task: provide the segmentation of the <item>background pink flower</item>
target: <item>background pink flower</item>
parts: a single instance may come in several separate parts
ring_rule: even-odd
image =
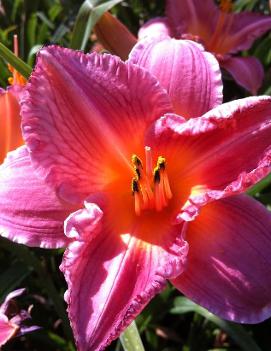
[[[262,83],[264,73],[261,63],[255,57],[247,57],[235,56],[239,51],[249,49],[255,40],[271,29],[271,17],[250,12],[232,13],[232,2],[228,0],[222,1],[220,8],[216,6],[213,0],[166,0],[166,17],[153,19],[146,23],[140,30],[138,35],[140,39],[146,36],[156,36],[160,34],[166,34],[176,38],[183,38],[193,40],[202,43],[207,50],[215,54],[219,60],[221,67],[227,70],[239,84],[245,88],[253,94],[256,94]]]

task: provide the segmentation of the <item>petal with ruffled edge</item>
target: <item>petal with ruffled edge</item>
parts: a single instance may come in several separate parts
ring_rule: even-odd
[[[168,96],[155,79],[147,72],[141,68],[130,63],[126,64],[116,57],[109,55],[99,55],[95,53],[86,55],[80,52],[54,46],[42,49],[39,53],[37,65],[26,88],[26,95],[22,104],[22,121],[24,137],[29,148],[32,161],[37,172],[49,183],[54,187],[62,198],[74,203],[82,202],[90,193],[103,190],[107,185],[113,182],[123,168],[131,170],[130,159],[142,141],[146,128],[149,124],[171,108]]]
[[[136,234],[137,230],[136,223],[132,229],[133,234],[122,232],[115,232],[115,228],[98,206],[94,204],[87,203],[85,209],[77,211],[66,220],[66,234],[75,241],[69,245],[65,253],[61,268],[68,283],[68,290],[65,296],[68,306],[69,315],[79,351],[102,350],[114,339],[118,337],[121,332],[137,315],[154,295],[164,287],[166,278],[175,277],[183,271],[188,249],[187,244],[182,238],[184,227],[180,226],[170,226],[168,232],[159,233],[159,230],[152,235],[162,237],[161,246],[151,244],[139,238]]]
[[[204,42],[208,42],[208,41],[214,32],[217,19],[219,15],[219,11],[213,0],[198,1],[196,0],[167,0],[166,5],[166,14],[173,28],[175,33],[175,37],[180,38],[184,34],[190,34],[198,36],[204,40]]]
[[[12,150],[23,144],[23,142],[20,125],[21,123],[20,113],[20,109],[18,101],[14,95],[9,91],[2,90],[4,91],[0,91],[0,123],[1,127],[0,132],[0,163],[2,163],[7,153]]]
[[[145,68],[155,76],[163,87],[166,89],[171,99],[175,113],[187,118],[200,116],[216,106],[222,103],[222,91],[223,87],[221,78],[221,74],[218,62],[213,55],[203,50],[202,46],[191,41],[183,40],[177,40],[169,38],[146,38],[145,40],[141,40],[133,49],[129,56],[129,61]]]
[[[185,204],[178,218],[187,220],[191,220],[197,215],[199,207],[213,200],[245,191],[268,174],[271,169],[271,98],[266,96],[252,97],[234,101],[222,105],[210,111],[203,116],[183,122],[178,115],[167,115],[156,122],[150,132],[148,145],[154,148],[160,147],[167,160],[170,181],[174,183],[175,192],[179,197],[186,192],[190,192],[189,200]]]
[[[166,37],[171,36],[169,37],[173,36],[173,32],[170,26],[170,24],[169,20],[165,17],[158,17],[148,21],[139,29],[138,36],[139,39],[142,39],[146,37],[160,37],[164,36]]]
[[[16,324],[11,323],[8,319],[4,314],[0,313],[0,347],[4,345],[9,340],[14,336],[19,328]]]
[[[189,244],[188,262],[186,271],[172,282],[179,290],[197,303],[205,307],[222,318],[244,323],[258,323],[271,316],[271,299],[270,295],[271,285],[271,259],[270,255],[271,247],[271,213],[262,205],[255,200],[245,195],[240,195],[217,201],[202,208],[199,218],[189,224],[186,238]]]
[[[244,12],[240,13],[228,14],[228,21],[230,21],[229,29],[224,33],[226,34],[221,42],[221,46],[220,51],[226,53],[235,53],[239,51],[249,49],[255,40],[271,29],[271,16],[263,15],[255,13],[249,12]]]
[[[126,60],[132,48],[137,42],[137,38],[130,32],[128,28],[115,17],[108,12],[105,12],[94,28],[95,33],[99,42],[111,53],[119,56],[122,60]]]
[[[25,145],[13,152],[9,153],[5,161],[0,168],[0,235],[13,241],[31,246],[37,246],[45,248],[54,248],[66,246],[68,241],[64,234],[63,223],[65,219],[76,207],[59,200],[52,189],[36,176],[30,160],[28,152]]]
[[[256,96],[258,90],[261,86],[264,78],[264,72],[263,67],[259,60],[253,57],[230,57],[220,61],[220,65],[231,74],[236,82],[243,87]]]

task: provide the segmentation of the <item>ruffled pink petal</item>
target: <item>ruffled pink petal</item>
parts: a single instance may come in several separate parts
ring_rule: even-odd
[[[220,60],[220,65],[230,73],[233,77],[236,82],[243,87],[253,94],[256,95],[258,91],[262,84],[264,77],[264,72],[263,67],[259,60],[253,57],[230,57],[226,59],[221,61]]]
[[[171,99],[175,113],[187,118],[200,116],[214,107],[222,103],[222,87],[221,75],[218,62],[213,55],[204,51],[202,46],[187,40],[177,40],[169,38],[147,38],[138,43],[133,49],[129,57],[129,61],[147,69],[151,73],[156,76],[160,83],[167,91]]]
[[[63,225],[64,219],[76,208],[58,199],[53,190],[35,175],[26,147],[22,147],[10,153],[0,168],[0,235],[16,242],[32,246],[37,246],[45,248],[54,248],[66,246],[68,239],[64,236]]]
[[[203,1],[199,0],[167,0],[166,5],[166,14],[168,18],[169,22],[174,29],[175,37],[180,38],[184,34],[191,34],[197,37],[198,36],[206,42],[208,41],[214,32],[217,19],[219,15],[219,11],[213,0],[207,0]]]
[[[178,276],[183,270],[188,249],[186,242],[182,238],[183,226],[171,226],[169,232],[153,233],[154,238],[161,236],[163,239],[159,245],[153,245],[139,238],[137,231],[137,222],[131,228],[133,234],[126,232],[116,232],[114,227],[97,205],[87,203],[85,209],[76,212],[70,216],[66,222],[66,234],[75,241],[71,243],[65,253],[61,268],[68,283],[68,290],[65,296],[68,306],[69,315],[79,351],[103,350],[113,339],[117,338],[123,329],[127,327],[153,296],[164,287],[166,278]]]
[[[26,88],[26,94],[22,106],[22,117],[24,137],[29,148],[33,164],[39,175],[54,187],[62,198],[75,203],[80,202],[92,192],[103,190],[116,176],[112,170],[116,165],[125,163],[130,169],[130,159],[143,136],[147,125],[172,108],[167,95],[159,86],[157,81],[147,72],[139,67],[129,64],[125,64],[116,57],[108,55],[86,54],[54,46],[42,49],[39,53],[37,65]]]
[[[222,43],[223,51],[233,53],[243,50],[249,49],[255,40],[271,29],[271,16],[262,15],[250,12],[244,12],[240,13],[236,13],[229,16],[229,20],[231,20],[231,23]]]
[[[255,200],[243,194],[211,203],[203,208],[198,218],[189,224],[187,239],[190,247],[186,271],[172,282],[177,288],[191,299],[223,318],[237,322],[248,323],[258,323],[271,316],[271,254],[271,213],[262,205]]]
[[[171,37],[173,36],[173,32],[170,26],[169,20],[167,18],[163,17],[157,17],[146,22],[140,29],[138,33],[138,39],[142,39],[146,37],[160,37],[164,36],[166,37],[170,36]]]
[[[190,192],[189,200],[185,203],[179,216],[180,219],[190,220],[196,216],[199,207],[212,200],[239,193],[244,191],[266,176],[271,171],[271,149],[270,145],[271,135],[271,97],[251,97],[224,104],[210,111],[203,116],[183,122],[178,115],[168,115],[157,121],[152,131],[155,135],[150,134],[148,145],[169,151],[165,155],[169,167],[172,163],[175,168],[173,174],[179,183],[180,193]]]
[[[15,324],[11,323],[8,319],[4,314],[0,313],[0,347],[2,346],[15,335],[19,327]]]

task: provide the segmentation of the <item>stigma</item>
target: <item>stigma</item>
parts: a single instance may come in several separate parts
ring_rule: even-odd
[[[153,167],[152,152],[150,147],[146,146],[145,149],[145,168],[140,158],[136,154],[132,155],[132,163],[134,170],[134,176],[131,185],[132,193],[134,200],[135,213],[139,216],[142,210],[153,209],[160,211],[165,208],[172,197],[172,194],[166,168],[166,159],[160,155],[158,158],[155,166]]]

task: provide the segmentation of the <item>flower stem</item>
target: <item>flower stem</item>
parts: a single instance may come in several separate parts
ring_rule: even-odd
[[[145,351],[144,347],[139,334],[135,321],[133,321],[120,336],[120,340],[124,350],[127,351]]]

